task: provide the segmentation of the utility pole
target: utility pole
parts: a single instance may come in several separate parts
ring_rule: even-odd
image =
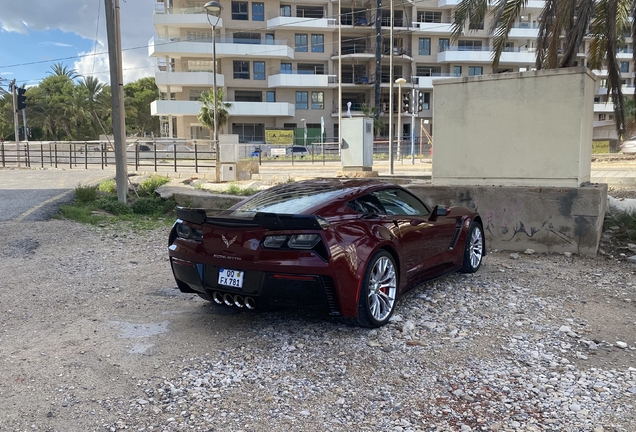
[[[10,86],[11,86],[13,105],[14,130],[16,148],[16,152],[17,166],[20,167],[20,152],[19,129],[18,113],[17,92],[17,86],[16,81],[17,80],[13,79]]]
[[[126,135],[124,101],[123,90],[123,78],[121,54],[121,46],[120,15],[119,0],[115,0],[115,4],[113,6],[113,0],[105,0],[105,12],[107,31],[110,71],[111,90],[112,100],[112,116],[114,139],[116,170],[116,179],[118,202],[126,203],[128,184],[126,152],[125,146],[126,142]]]

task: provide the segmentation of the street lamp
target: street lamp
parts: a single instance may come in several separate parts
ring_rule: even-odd
[[[402,85],[406,83],[406,80],[402,77],[395,80],[395,82],[398,86],[398,118],[397,133],[398,139],[397,141],[398,157],[401,158],[401,151],[402,129],[401,121],[402,115]]]
[[[215,149],[217,160],[216,164],[217,178],[219,180],[220,168],[220,155],[218,127],[217,98],[217,81],[216,74],[217,76],[216,63],[216,47],[215,28],[219,21],[221,12],[223,8],[221,4],[217,1],[208,1],[203,7],[207,14],[207,18],[212,28],[213,60],[213,68],[214,72],[213,79],[213,104],[214,126],[214,137]],[[216,17],[216,22],[212,23],[210,16]]]

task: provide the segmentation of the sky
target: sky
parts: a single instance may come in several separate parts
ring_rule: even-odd
[[[50,74],[52,64],[61,63],[83,76],[94,76],[104,83],[110,83],[106,26],[104,10],[105,0],[0,0],[0,77],[10,81],[16,79],[17,84],[35,85]],[[147,43],[155,33],[152,21],[156,0],[120,0],[123,76],[125,84],[147,76],[154,76],[156,59],[148,57]],[[6,86],[6,81],[0,84]]]

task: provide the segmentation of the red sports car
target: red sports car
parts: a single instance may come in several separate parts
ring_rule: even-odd
[[[431,209],[409,191],[399,186],[372,180],[317,179],[280,185],[261,192],[223,211],[213,213],[204,209],[178,208],[176,222],[169,236],[169,256],[176,282],[181,292],[194,293],[216,304],[251,309],[282,305],[322,305],[329,314],[349,318],[363,327],[379,327],[388,322],[394,311],[397,298],[420,283],[457,270],[470,273],[478,270],[485,252],[484,232],[480,216],[469,208],[438,206]]]

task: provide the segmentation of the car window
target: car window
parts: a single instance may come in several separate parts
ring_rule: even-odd
[[[385,214],[390,215],[417,216],[425,216],[431,213],[430,211],[421,201],[411,194],[401,189],[386,189],[378,191],[372,193],[378,200],[385,210]]]
[[[386,214],[386,211],[377,197],[372,194],[368,194],[358,198],[348,203],[348,206],[353,210],[359,213],[366,214]]]

